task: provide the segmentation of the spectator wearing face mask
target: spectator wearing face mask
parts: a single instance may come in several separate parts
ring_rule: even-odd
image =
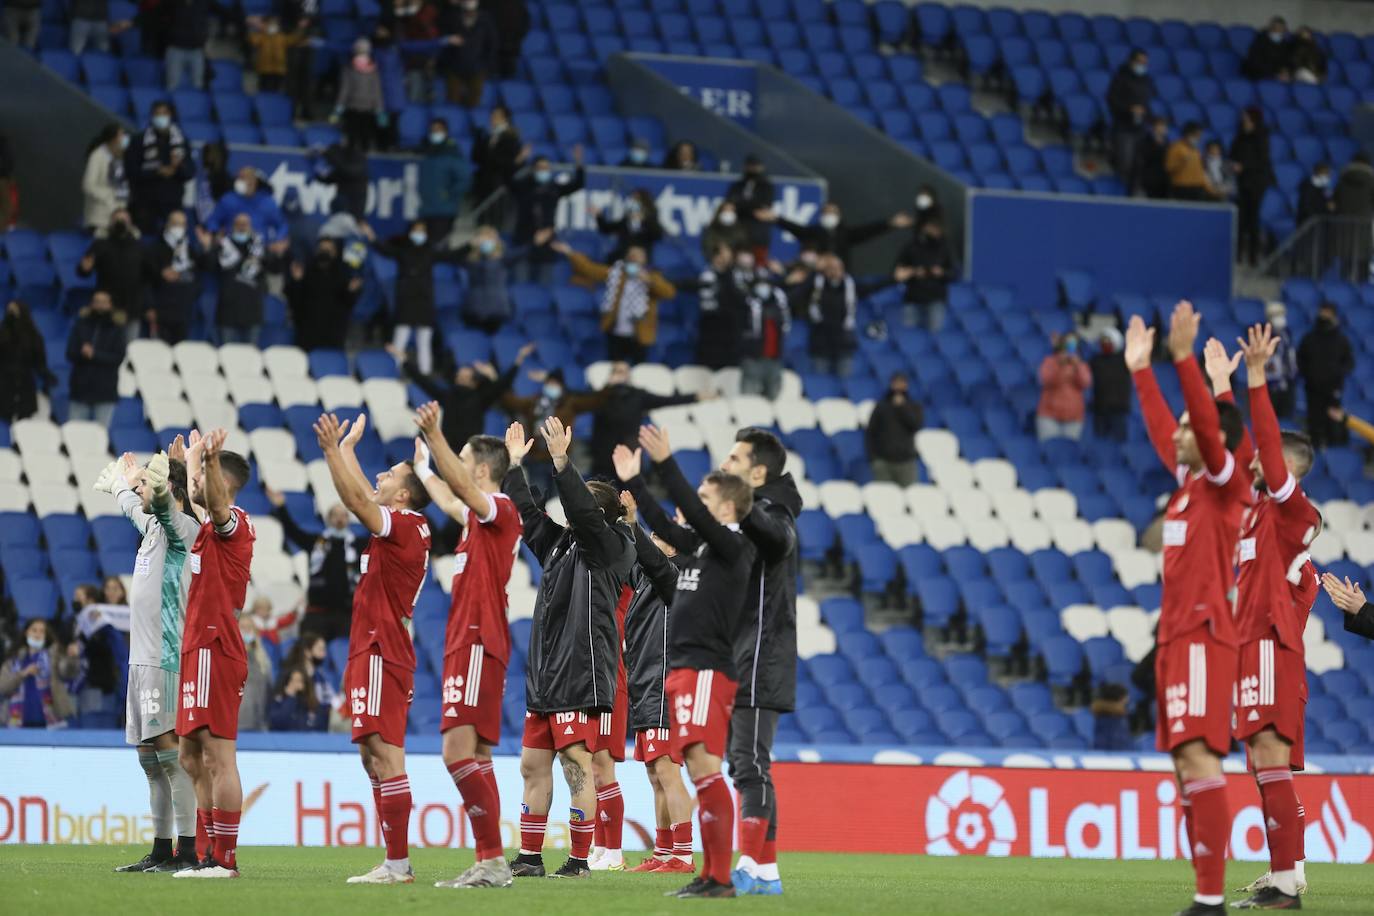
[[[246,343],[256,345],[263,320],[267,274],[280,270],[281,258],[270,250],[263,236],[257,232],[248,213],[242,213],[233,218],[231,230],[218,241],[214,263],[221,280],[215,320],[220,343]]]
[[[749,255],[749,269],[744,276],[736,267],[734,251],[727,245],[719,243],[711,253],[709,262],[693,286],[699,300],[699,317],[695,363],[714,369],[738,365],[740,358],[740,338],[747,314],[745,299],[753,274],[752,254]]]
[[[686,171],[700,171],[701,167],[697,155],[696,146],[691,142],[684,139],[675,143],[670,149],[665,157],[663,168],[667,170]]]
[[[1301,228],[1309,219],[1328,215],[1334,212],[1335,205],[1331,198],[1331,166],[1325,162],[1319,162],[1313,168],[1312,172],[1299,186],[1297,196],[1296,225]]]
[[[1092,376],[1089,368],[1078,355],[1078,337],[1070,332],[1055,339],[1053,352],[1042,361],[1039,372],[1042,391],[1036,415],[1037,438],[1042,442],[1052,438],[1081,439],[1086,408],[1085,392],[1092,384]]]
[[[1293,42],[1289,61],[1294,81],[1312,84],[1318,84],[1325,81],[1327,73],[1327,55],[1315,38],[1311,28],[1301,25]]]
[[[247,214],[252,224],[276,253],[283,253],[290,247],[284,216],[271,191],[264,183],[257,170],[250,166],[244,166],[238,172],[234,180],[232,190],[222,197],[205,223],[207,229],[216,234],[225,234],[239,214]]]
[[[723,199],[718,205],[711,222],[702,232],[701,241],[703,254],[710,258],[722,245],[738,252],[750,248],[748,230],[739,222],[736,204],[728,199]]]
[[[494,335],[514,317],[514,308],[510,298],[508,282],[514,265],[524,254],[519,251],[507,251],[499,234],[493,225],[480,226],[472,240],[457,250],[467,277],[467,294],[463,304],[462,317],[466,326]]]
[[[603,211],[592,209],[600,234],[614,236],[615,244],[606,258],[609,262],[622,259],[632,246],[641,247],[650,258],[655,247],[662,239],[664,234],[658,218],[657,207],[652,195],[646,189],[635,189],[623,202],[622,213],[619,218],[612,218]]]
[[[380,75],[372,55],[371,41],[365,37],[356,39],[352,47],[352,57],[343,67],[340,75],[338,92],[331,122],[341,123],[343,132],[348,138],[349,145],[365,153],[377,146],[377,131],[389,126],[389,117],[385,109]]]
[[[339,694],[339,681],[342,673],[333,670],[329,659],[327,637],[315,630],[302,634],[283,660],[282,667],[287,670],[298,669],[304,672],[320,706],[326,716],[330,710],[340,707],[342,699]],[[348,636],[347,627],[343,635]]]
[[[188,141],[178,125],[173,121],[171,104],[161,101],[152,105],[149,124],[141,133],[134,136],[125,152],[125,172],[130,184],[130,209],[140,230],[150,234],[160,231],[167,215],[180,207],[186,183],[195,176],[196,171]]]
[[[129,185],[125,169],[124,154],[130,142],[129,135],[121,125],[113,123],[103,128],[89,147],[82,183],[83,201],[83,225],[98,237],[106,232],[114,212],[128,207]]]
[[[476,128],[473,135],[471,156],[475,169],[472,189],[474,204],[480,203],[511,181],[518,171],[522,148],[521,137],[511,121],[511,112],[503,105],[495,105],[490,112],[487,129]]]
[[[329,721],[328,708],[322,708],[305,672],[298,667],[284,669],[270,708],[269,723],[272,732],[326,731]]]
[[[201,289],[201,273],[214,262],[207,260],[207,253],[214,244],[208,232],[198,227],[195,233],[189,232],[185,212],[178,210],[169,214],[163,233],[144,249],[142,268],[150,289],[149,306],[144,316],[146,334],[173,345],[185,339]]]
[[[558,417],[565,427],[571,429],[580,414],[598,411],[606,398],[606,391],[586,392],[572,392],[567,390],[562,370],[557,368],[545,373],[529,373],[543,385],[537,395],[523,396],[508,392],[502,396],[500,403],[516,422],[520,422],[535,443],[521,463],[532,485],[538,489],[544,499],[548,499],[553,493],[554,470],[544,437],[532,433],[549,417]]]
[[[126,341],[123,318],[115,314],[110,296],[106,291],[97,289],[93,294],[89,305],[80,312],[68,338],[66,356],[71,365],[68,420],[91,420],[108,428],[118,397],[118,372],[125,355]]]
[[[1098,349],[1089,362],[1091,374],[1093,426],[1094,435],[1104,440],[1125,441],[1128,419],[1131,410],[1132,382],[1122,354],[1123,341],[1120,332],[1110,327],[1099,338]]]
[[[1338,311],[1333,303],[1322,302],[1314,325],[1298,346],[1297,364],[1306,392],[1308,432],[1314,446],[1320,448],[1330,445],[1344,445],[1348,440],[1348,433],[1344,425],[1330,419],[1330,408],[1340,406],[1345,379],[1355,367],[1351,343],[1341,329]]]
[[[818,269],[809,282],[801,287],[798,300],[811,325],[810,350],[812,361],[817,371],[844,377],[850,373],[853,353],[857,346],[856,335],[857,304],[859,293],[856,282],[847,272],[843,261],[835,255],[820,255]]]
[[[1238,216],[1238,259],[1253,265],[1258,264],[1263,245],[1263,230],[1260,219],[1260,208],[1264,193],[1276,183],[1270,158],[1269,133],[1264,123],[1262,110],[1255,106],[1242,110],[1238,132],[1232,142],[1229,152],[1232,168],[1236,175],[1234,182]]]
[[[39,383],[50,392],[57,381],[48,368],[44,341],[25,302],[10,299],[0,322],[0,421],[11,423],[34,416],[38,407],[37,394]]]
[[[1149,130],[1142,139],[1138,147],[1137,161],[1129,191],[1132,195],[1137,191],[1143,191],[1146,196],[1158,199],[1167,198],[1170,192],[1169,179],[1165,166],[1168,149],[1170,144],[1167,119],[1161,116],[1153,119]]]
[[[312,256],[306,263],[292,262],[286,289],[286,297],[295,330],[295,345],[307,351],[318,349],[343,349],[346,344],[353,309],[362,286],[362,280],[339,256],[338,244],[333,239],[320,239]]]
[[[76,677],[80,662],[75,653],[62,652],[55,641],[47,620],[35,619],[26,624],[23,641],[16,645],[0,670],[0,697],[5,698],[7,725],[12,728],[57,728],[65,724],[64,719],[74,713],[73,703],[64,683]]]
[[[766,175],[763,162],[753,154],[746,157],[743,176],[727,188],[726,199],[734,201],[740,222],[747,231],[750,244],[758,261],[767,261],[771,238],[771,225],[760,218],[760,214],[770,212],[774,204],[775,194],[772,182]]]
[[[310,576],[307,590],[306,611],[301,624],[303,643],[307,633],[322,633],[328,639],[347,635],[351,614],[353,594],[359,574],[359,557],[361,553],[357,537],[349,526],[349,512],[340,504],[332,505],[326,514],[324,529],[317,533],[303,529],[287,509],[284,495],[266,486],[265,493],[272,506],[271,514],[282,526],[284,538],[299,549],[308,551]]]
[[[908,325],[915,325],[919,317],[927,330],[935,334],[944,326],[948,285],[956,278],[957,270],[953,255],[944,234],[943,223],[937,220],[927,222],[919,228],[915,238],[899,256],[892,275],[894,282],[905,284],[905,320]]]
[[[426,137],[418,152],[421,157],[419,173],[420,218],[425,221],[428,234],[435,239],[445,239],[450,232],[470,183],[470,170],[466,159],[456,143],[449,135],[446,120],[434,117],[430,122]]]
[[[142,263],[142,246],[139,233],[127,209],[122,208],[113,212],[105,237],[95,239],[77,265],[77,275],[84,277],[95,275],[97,287],[108,293],[115,311],[124,322],[141,317],[144,311],[145,281]]]
[[[1112,123],[1112,148],[1113,166],[1119,179],[1127,185],[1136,160],[1138,144],[1143,137],[1150,105],[1156,93],[1153,81],[1148,74],[1149,57],[1146,51],[1140,48],[1133,48],[1127,60],[1117,69],[1108,87],[1106,101]]]
[[[1228,200],[1234,196],[1235,192],[1234,174],[1231,163],[1225,158],[1220,141],[1212,140],[1207,143],[1204,149],[1203,164],[1208,183],[1216,194],[1218,200]]]
[[[887,392],[875,403],[865,431],[866,449],[874,480],[892,482],[904,487],[916,483],[917,477],[915,434],[923,427],[923,410],[920,403],[910,397],[909,378],[903,373],[895,373],[890,380]]]
[[[1346,224],[1340,227],[1341,242],[1336,249],[1344,253],[1356,283],[1363,283],[1368,279],[1371,256],[1371,244],[1374,240],[1370,225],[1374,218],[1374,170],[1366,153],[1359,152],[1342,168],[1332,195],[1335,214],[1346,219]]]
[[[260,92],[281,92],[286,82],[288,56],[292,49],[307,39],[306,31],[299,21],[296,29],[289,33],[283,33],[279,17],[273,15],[265,18],[249,17],[246,21],[249,31],[247,42],[253,50],[252,63]]]
[[[239,731],[266,731],[268,723],[268,710],[272,695],[273,670],[271,661],[258,636],[255,619],[250,615],[242,615],[238,622],[246,656],[246,677],[242,687],[238,723]]]
[[[1256,34],[1249,48],[1242,67],[1243,72],[1250,80],[1288,80],[1291,74],[1292,43],[1284,18],[1276,15],[1270,21],[1266,30]]]
[[[461,447],[473,436],[481,434],[484,430],[486,412],[509,391],[519,371],[535,348],[534,343],[527,343],[518,351],[513,363],[499,374],[494,366],[485,362],[459,366],[454,375],[451,385],[445,386],[433,377],[412,374],[410,378],[441,406],[441,429],[446,440]]]
[[[651,411],[666,407],[683,405],[715,398],[711,392],[681,395],[657,395],[631,384],[631,367],[627,362],[617,361],[612,364],[606,385],[603,390],[604,398],[595,412],[591,442],[592,454],[592,473],[614,479],[616,470],[610,456],[618,444],[637,448],[639,429]]]
[[[416,219],[407,234],[380,242],[375,247],[377,253],[395,260],[397,269],[394,298],[394,329],[390,350],[398,361],[403,361],[413,334],[416,342],[416,360],[420,373],[427,375],[433,371],[433,330],[436,317],[433,273],[436,263],[457,263],[462,257],[458,250],[441,248],[429,237],[425,222]]]
[[[930,222],[937,221],[943,222],[944,212],[934,189],[931,185],[926,184],[919,188],[914,199],[914,231],[919,234],[924,225]]]
[[[642,361],[657,338],[658,301],[675,297],[677,292],[673,284],[650,266],[645,249],[636,245],[630,247],[623,258],[610,264],[597,263],[575,251],[565,243],[556,240],[550,247],[569,258],[574,276],[589,282],[604,284],[601,306],[601,329],[607,335],[609,359],[634,364]]]
[[[759,395],[775,401],[781,389],[784,342],[791,328],[792,305],[786,292],[766,270],[747,269],[741,265],[736,269],[737,283],[744,288],[744,302],[739,343],[741,376],[740,383],[742,393]],[[749,252],[740,252],[739,258],[752,257]],[[819,332],[813,327],[813,335]]]
[[[648,164],[651,153],[649,141],[638,137],[633,139],[624,157],[619,164],[620,167],[629,168],[653,168]]]
[[[167,45],[164,64],[167,92],[175,91],[185,78],[190,87],[199,90],[205,87],[205,46],[209,36],[210,0],[167,0],[157,8],[165,16]]]
[[[525,258],[517,264],[517,281],[532,282],[547,286],[553,283],[553,268],[558,253],[547,244],[555,227],[556,213],[559,200],[585,187],[585,172],[582,165],[583,149],[579,143],[572,148],[575,170],[572,176],[562,175],[556,176],[551,162],[546,156],[538,156],[530,165],[514,175],[508,185],[516,210],[516,222],[513,238],[515,244],[525,249]],[[528,159],[528,146],[522,152],[522,158]]]
[[[911,228],[915,221],[911,215],[903,212],[896,213],[885,219],[852,226],[845,221],[838,203],[828,202],[822,208],[814,224],[804,225],[779,217],[775,209],[771,208],[759,217],[765,222],[771,222],[792,235],[803,245],[821,254],[834,253],[844,261],[848,262],[853,247],[895,229]]]
[[[1219,192],[1211,184],[1201,155],[1202,127],[1194,121],[1184,124],[1182,135],[1168,147],[1165,160],[1165,169],[1169,179],[1171,195],[1176,199],[1195,201],[1213,201],[1219,199]]]
[[[488,73],[495,69],[497,62],[499,39],[490,17],[479,9],[478,0],[447,0],[439,9],[437,27],[445,46],[438,57],[438,70],[445,80],[448,102],[471,109],[479,106]]]
[[[1277,343],[1276,349],[1265,365],[1266,382],[1273,407],[1277,416],[1283,419],[1291,418],[1295,413],[1297,379],[1298,375],[1297,352],[1293,344],[1291,333],[1287,326],[1287,312],[1285,304],[1280,301],[1272,301],[1266,305],[1266,319],[1269,323]]]

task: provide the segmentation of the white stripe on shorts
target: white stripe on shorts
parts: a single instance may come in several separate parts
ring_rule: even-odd
[[[711,693],[711,688],[714,671],[709,669],[698,672],[698,677],[691,724],[704,727],[707,723]]]
[[[198,650],[198,666],[196,704],[196,708],[208,708],[208,695],[210,687],[211,667],[211,654],[208,647],[203,647]]]
[[[1199,643],[1189,644],[1189,675],[1188,716],[1204,717],[1206,713],[1206,693],[1207,683],[1206,660],[1206,645]]]
[[[380,714],[380,706],[382,686],[383,660],[380,655],[370,655],[369,660],[369,679],[367,703],[367,716],[376,717]]]
[[[483,660],[483,650],[481,645],[475,644],[471,646],[469,663],[464,690],[463,705],[470,707],[477,707],[480,690],[480,683]]]

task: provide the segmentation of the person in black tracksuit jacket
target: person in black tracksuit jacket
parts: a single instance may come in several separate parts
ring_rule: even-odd
[[[535,605],[526,666],[527,744],[522,750],[521,769],[525,782],[524,802],[528,814],[546,817],[552,800],[553,749],[528,746],[531,720],[553,720],[560,714],[577,714],[582,726],[614,707],[620,653],[615,610],[634,565],[635,551],[616,490],[601,482],[585,483],[567,455],[572,431],[552,416],[542,430],[556,469],[555,484],[569,523],[566,528],[551,520],[534,500],[520,463],[532,446],[519,423],[512,424],[505,437],[513,466],[502,482],[502,491],[512,498],[522,517],[524,540],[541,564],[543,575]],[[570,815],[574,853],[557,874],[579,878],[587,873],[586,850],[590,846],[596,800],[591,753],[583,739],[557,750],[573,800]],[[518,856],[512,868],[517,876],[544,875],[542,859],[537,847]]]
[[[674,746],[681,751],[697,790],[704,861],[702,876],[677,893],[679,897],[735,897],[731,869],[735,804],[719,772],[741,675],[736,659],[736,640],[747,620],[749,588],[757,552],[739,521],[748,516],[753,502],[752,490],[744,479],[724,471],[710,471],[695,492],[672,457],[666,433],[652,426],[642,428],[640,442],[657,466],[662,484],[688,524],[684,527],[667,523],[663,511],[646,511],[646,518],[657,533],[683,555],[669,628],[669,674],[664,686],[674,708]],[[628,482],[639,506],[653,502],[640,475]]]

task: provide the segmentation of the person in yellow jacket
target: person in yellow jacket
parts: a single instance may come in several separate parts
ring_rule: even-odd
[[[1353,433],[1374,445],[1374,424],[1349,414],[1340,406],[1328,407],[1328,416],[1337,423],[1342,423]]]
[[[622,259],[609,265],[598,263],[575,251],[566,242],[554,241],[549,247],[569,258],[575,278],[605,284],[601,305],[601,328],[608,336],[608,358],[612,361],[641,362],[657,338],[658,301],[676,296],[675,286],[650,266],[643,246],[631,245]]]
[[[254,51],[253,65],[258,78],[258,91],[277,92],[282,91],[287,70],[287,56],[289,49],[302,42],[306,37],[305,29],[299,28],[293,33],[283,33],[280,28],[280,20],[275,16],[269,16],[264,19],[250,18],[248,24],[251,30],[248,40]]]
[[[1221,196],[1208,177],[1203,162],[1201,151],[1202,128],[1197,122],[1189,122],[1184,125],[1180,138],[1167,148],[1165,160],[1165,170],[1169,178],[1171,194],[1175,199],[1198,201],[1217,201]]]

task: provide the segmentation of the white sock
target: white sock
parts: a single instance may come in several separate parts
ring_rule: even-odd
[[[1272,873],[1273,886],[1280,891],[1290,896],[1297,896],[1297,873],[1295,868],[1290,870],[1276,871]]]
[[[1206,895],[1196,894],[1194,898],[1195,902],[1205,905],[1209,905],[1214,906],[1223,904],[1225,899],[1224,895]]]
[[[1305,860],[1297,860],[1295,863],[1295,867],[1296,881],[1300,884],[1306,884],[1305,873]]]
[[[749,855],[741,855],[738,860],[735,866],[737,870],[742,870],[747,874],[754,877],[758,877],[758,865]]]
[[[765,864],[757,865],[756,870],[755,877],[761,880],[772,881],[780,881],[780,877],[777,862]]]
[[[586,860],[589,864],[600,858],[607,850],[603,847],[593,846],[589,852]]]
[[[395,860],[388,859],[384,860],[384,865],[390,870],[399,874],[405,874],[411,868],[408,856],[406,858]]]
[[[609,864],[616,865],[623,863],[623,853],[621,849],[614,849],[606,848],[602,850],[603,860]]]

